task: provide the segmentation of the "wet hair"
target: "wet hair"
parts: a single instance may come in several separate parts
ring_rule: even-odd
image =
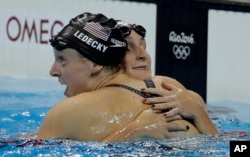
[[[127,47],[127,43],[124,37],[119,28],[116,28],[117,23],[113,18],[108,18],[102,14],[94,14],[87,12],[85,12],[71,19],[69,23],[56,35],[51,38],[50,42],[53,47],[58,50],[62,50],[66,48],[71,48],[75,49],[82,55],[97,64],[106,66],[107,65],[114,65],[121,64],[124,57],[128,49]]]

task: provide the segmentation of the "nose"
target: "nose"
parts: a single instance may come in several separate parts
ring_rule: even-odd
[[[59,71],[56,65],[56,63],[53,63],[53,65],[51,67],[49,74],[54,77],[58,77],[59,75]]]
[[[146,60],[146,56],[144,55],[139,55],[138,57],[137,55],[137,60],[140,60],[145,61]]]
[[[147,53],[143,48],[139,48],[138,50],[137,48],[137,55],[136,59],[139,60],[140,60],[144,61],[148,59],[147,57],[148,57]]]

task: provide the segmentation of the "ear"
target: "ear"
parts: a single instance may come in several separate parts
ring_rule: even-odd
[[[102,70],[103,66],[93,63],[92,67],[93,65],[92,70],[93,75],[94,74],[100,72]]]

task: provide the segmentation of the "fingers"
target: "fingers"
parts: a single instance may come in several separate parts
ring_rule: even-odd
[[[162,83],[162,87],[167,90],[170,91],[172,90],[173,86],[170,84],[164,81]]]
[[[168,91],[166,90],[164,90],[156,88],[142,88],[141,91],[146,93],[155,94],[159,95],[160,96],[168,95]]]
[[[177,91],[175,92],[180,91],[182,90],[182,89],[178,87],[173,84],[168,83],[164,81],[162,83],[162,87],[167,90],[170,91]]]
[[[176,115],[180,115],[180,109],[178,107],[174,107],[176,108],[173,108],[167,112],[164,113],[165,118],[167,118],[172,117]]]
[[[162,83],[162,87],[167,90],[170,91],[171,91],[176,87],[174,86],[173,85],[168,83],[164,81]]]
[[[182,116],[179,115],[175,115],[171,117],[166,117],[166,121],[169,122],[176,121],[174,120],[179,120],[183,119]]]
[[[161,106],[160,103],[167,105],[167,103],[173,102],[176,98],[176,95],[172,94],[173,95],[167,95],[159,97],[148,98],[144,98],[143,101],[143,103],[150,104],[157,104],[156,106],[160,107]]]
[[[163,96],[167,94],[169,93],[167,92],[173,91],[177,91],[181,89],[179,88],[178,88],[172,84],[167,83],[163,81],[162,83],[162,87],[165,89],[151,88],[143,88],[141,89],[143,93],[144,92],[153,94],[157,94]]]

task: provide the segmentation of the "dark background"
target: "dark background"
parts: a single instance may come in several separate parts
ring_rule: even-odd
[[[242,0],[229,1],[227,0],[125,0],[128,1],[140,2],[149,3],[153,3],[157,5],[157,17],[156,52],[155,71],[156,75],[161,75],[168,76],[174,78],[183,84],[187,88],[196,92],[200,94],[206,102],[207,82],[207,50],[208,28],[208,10],[211,9],[235,11],[250,12],[250,2]],[[170,32],[175,32],[178,36],[182,33],[189,37],[193,37],[194,42],[193,44],[181,42],[173,42],[169,40],[169,36]],[[177,59],[173,52],[174,45],[177,45],[177,47],[189,47],[190,52],[188,56],[184,59]],[[179,49],[183,53],[187,52],[187,49]]]

